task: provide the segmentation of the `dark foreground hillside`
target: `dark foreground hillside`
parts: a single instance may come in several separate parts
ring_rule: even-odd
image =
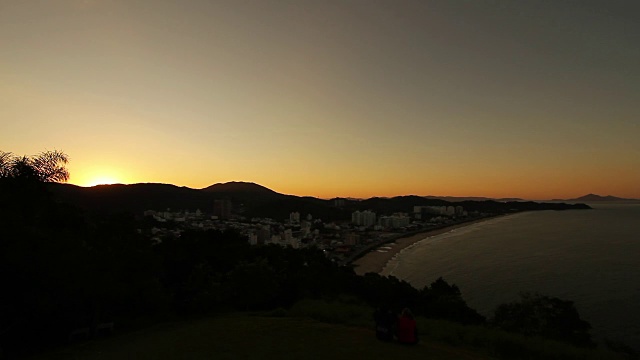
[[[312,301],[306,301],[295,306],[286,314],[291,317],[256,316],[245,313],[229,314],[193,320],[158,324],[152,327],[52,350],[35,356],[31,360],[57,359],[94,360],[121,359],[294,359],[582,359],[627,359],[622,355],[603,350],[579,348],[566,344],[535,337],[528,337],[478,326],[466,326],[447,321],[418,318],[421,342],[415,346],[407,346],[396,343],[385,343],[376,339],[369,318],[371,309],[360,306]]]
[[[393,343],[384,343],[376,340],[372,329],[323,323],[309,319],[255,317],[243,315],[229,316],[203,319],[195,321],[165,324],[124,335],[86,343],[43,354],[35,359],[66,359],[89,360],[126,359],[151,359],[155,360],[172,359],[384,359],[489,359],[490,357],[462,349],[427,340],[414,347],[403,346]]]

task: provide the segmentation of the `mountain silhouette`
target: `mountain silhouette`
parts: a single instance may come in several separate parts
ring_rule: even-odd
[[[561,201],[574,202],[620,202],[635,201],[639,201],[638,199],[634,199],[622,198],[609,195],[605,196],[601,196],[596,194],[591,193],[574,199],[561,200]]]
[[[424,196],[425,198],[436,199],[444,200],[450,202],[474,201],[485,201],[490,200],[502,202],[525,201],[521,198],[498,198],[476,197],[467,197],[445,196],[441,196],[427,195],[429,196]]]
[[[272,195],[284,195],[276,192],[264,186],[251,182],[241,182],[231,181],[233,182],[221,183],[217,183],[202,189],[204,191],[212,193],[245,193],[249,194]]]
[[[184,209],[198,209],[209,211],[213,208],[213,196],[205,196],[202,191],[185,187],[180,187],[168,184],[152,183],[100,185],[91,187],[82,187],[74,185],[51,183],[50,188],[58,200],[76,205],[86,209],[110,212],[129,212],[138,213],[148,210],[164,210],[168,208],[177,210]]]
[[[255,183],[245,182],[229,182],[215,184],[202,189],[195,189],[167,184],[151,183],[102,185],[91,187],[82,187],[74,185],[51,183],[49,187],[57,201],[69,203],[88,210],[108,212],[126,212],[141,214],[146,210],[163,211],[167,209],[174,211],[186,210],[193,211],[199,209],[204,212],[212,212],[215,200],[229,200],[232,204],[234,213],[248,218],[257,217],[267,217],[280,220],[288,218],[290,213],[296,211],[304,217],[310,214],[315,219],[320,218],[326,221],[350,219],[352,211],[373,209],[378,215],[396,212],[412,212],[414,206],[437,206],[460,205],[469,211],[503,213],[515,211],[548,209],[561,210],[572,208],[590,208],[582,204],[569,205],[558,203],[554,204],[517,201],[504,202],[491,200],[466,200],[453,203],[445,200],[412,195],[389,198],[376,197],[362,200],[346,199],[337,206],[333,200],[282,194]]]

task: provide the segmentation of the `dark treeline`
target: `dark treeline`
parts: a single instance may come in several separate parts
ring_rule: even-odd
[[[287,308],[303,299],[334,299],[349,296],[373,307],[384,306],[394,308],[409,306],[418,315],[470,324],[482,324],[488,321],[465,303],[458,288],[441,279],[422,289],[416,289],[406,282],[373,274],[358,277],[350,267],[338,267],[318,249],[294,249],[275,246],[249,246],[246,239],[233,231],[189,231],[174,239],[169,238],[155,245],[137,229],[142,226],[131,214],[85,210],[59,201],[49,190],[46,177],[36,176],[39,172],[25,159],[22,170],[0,165],[0,282],[3,286],[0,302],[0,348],[9,356],[67,342],[76,329],[87,329],[94,334],[104,323],[115,323],[120,330],[175,316],[191,317],[220,312]],[[510,330],[535,335],[542,335],[579,344],[590,344],[587,324],[580,319],[570,302],[546,302],[534,297],[531,301],[505,305],[496,324]],[[559,308],[540,319],[538,306]],[[553,325],[556,318],[563,325],[560,331],[539,331]]]

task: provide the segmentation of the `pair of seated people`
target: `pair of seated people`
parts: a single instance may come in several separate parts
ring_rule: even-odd
[[[397,318],[390,310],[382,308],[378,310],[374,315],[374,319],[376,323],[376,337],[381,340],[386,341],[392,341],[395,335],[399,343],[406,344],[416,344],[418,341],[417,324],[410,310],[405,308]]]

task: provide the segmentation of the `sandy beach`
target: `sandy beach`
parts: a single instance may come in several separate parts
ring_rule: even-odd
[[[359,275],[371,272],[380,273],[388,262],[398,253],[403,249],[408,247],[424,239],[448,232],[455,229],[467,226],[490,219],[489,217],[441,228],[427,231],[406,237],[397,239],[391,243],[381,245],[353,262],[355,272]]]

